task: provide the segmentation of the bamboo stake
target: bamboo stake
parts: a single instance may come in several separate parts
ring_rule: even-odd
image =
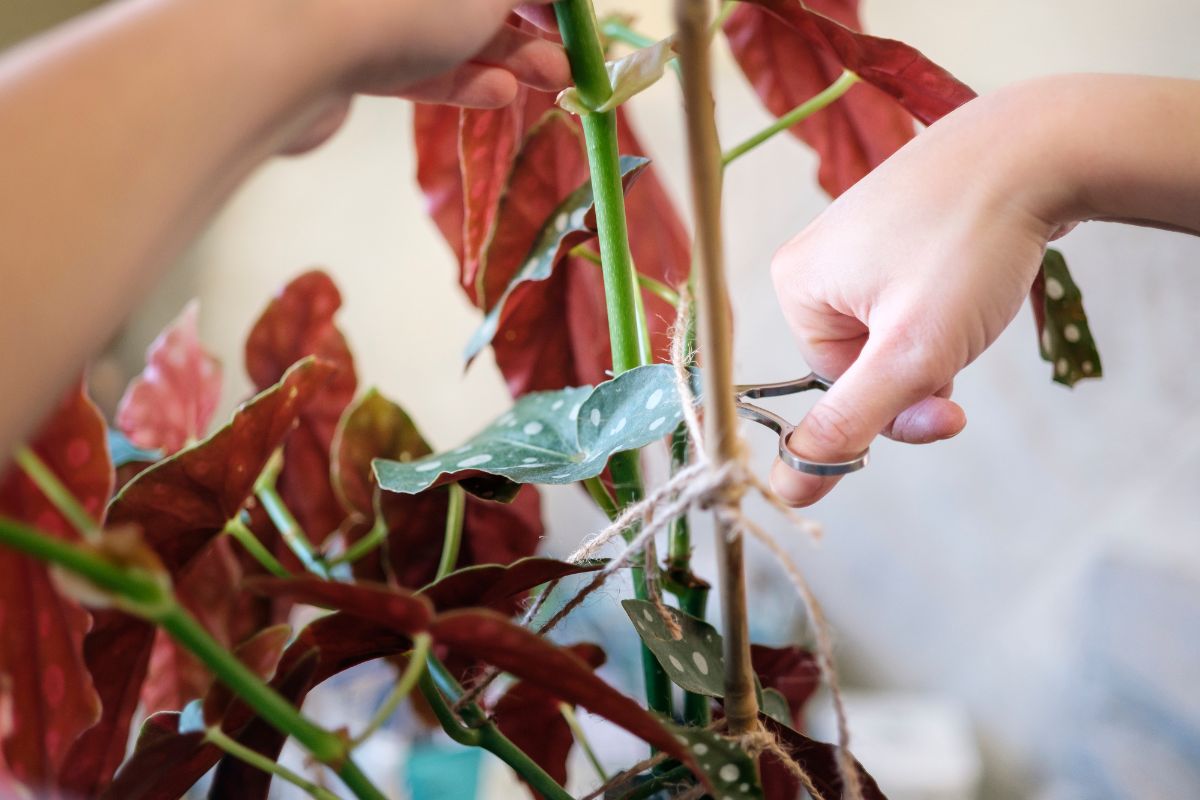
[[[709,54],[708,0],[675,0],[677,39],[686,115],[697,252],[697,293],[700,351],[705,365],[703,369],[707,455],[716,469],[742,456],[732,378],[732,338],[727,287],[725,281],[721,223],[721,154],[715,125]],[[726,665],[725,712],[731,734],[738,735],[758,729],[758,711],[750,653],[742,540],[718,506],[715,522],[719,557]],[[735,512],[741,504],[740,493],[730,492],[720,503]]]

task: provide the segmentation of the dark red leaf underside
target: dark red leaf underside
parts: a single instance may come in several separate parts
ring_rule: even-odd
[[[561,785],[567,782],[567,760],[574,741],[574,736],[562,713],[559,699],[536,684],[520,680],[510,687],[492,709],[492,717],[502,733]],[[605,654],[597,645],[582,643],[565,648],[595,669],[605,662]],[[529,788],[535,798],[542,798],[541,794]]]
[[[826,88],[843,72],[843,64],[835,51],[814,42],[803,32],[763,9],[741,3],[725,24],[725,32],[735,58],[769,112],[780,117]],[[870,84],[859,83],[835,103],[789,129],[817,152],[820,162],[818,181],[831,196],[840,195],[914,136],[913,118],[888,95]],[[809,4],[814,10],[825,13],[851,29],[860,29],[855,5],[837,0],[823,0]]]
[[[281,495],[312,542],[320,545],[342,522],[346,515],[330,483],[330,446],[340,417],[353,398],[357,385],[354,361],[344,337],[332,320],[342,303],[341,295],[329,276],[322,271],[311,271],[294,279],[270,303],[248,335],[245,350],[246,369],[256,387],[261,390],[278,382],[287,369],[301,359],[313,355],[334,366],[337,371],[302,413],[298,429],[284,447],[284,465],[277,484]]]
[[[975,96],[972,90],[914,48],[901,42],[860,33],[814,10],[820,7],[849,21],[850,8],[846,2],[812,3],[809,8],[798,0],[748,0],[762,8],[803,36],[812,48],[834,54],[843,66],[855,72],[860,78],[890,95],[913,116],[923,123],[930,124]],[[734,14],[744,13],[744,4]]]
[[[100,717],[99,701],[83,657],[83,639],[92,621],[88,611],[57,591],[44,564],[10,550],[0,550],[0,703],[6,716],[0,723],[4,762],[13,779],[33,788],[54,785],[61,774],[69,771],[68,751],[75,739]],[[77,383],[46,420],[29,446],[95,519],[99,520],[115,480],[108,453],[104,419]],[[56,538],[78,542],[79,535],[15,464],[0,480],[0,514],[27,523]]]
[[[429,599],[440,612],[469,607],[485,607],[504,613],[513,613],[516,605],[531,588],[571,575],[595,571],[601,567],[597,564],[575,564],[544,558],[527,558],[508,565],[490,564],[456,571],[421,590],[420,595]]]
[[[758,645],[751,645],[752,665],[764,688],[778,690],[788,702],[793,729],[803,730],[804,706],[820,684],[820,671],[815,658],[811,652],[798,646],[775,648]],[[763,761],[761,767],[761,782],[767,800],[795,800],[801,785],[777,759],[768,758]]]
[[[794,760],[805,770],[822,796],[826,798],[843,798],[843,785],[837,764],[837,749],[834,745],[816,741],[763,715],[760,719],[768,730],[776,735]],[[864,800],[887,800],[885,796],[873,779],[856,760]],[[769,769],[775,757],[766,753],[764,760]],[[773,765],[778,769],[783,769],[782,765]]]
[[[109,511],[109,523],[140,526],[145,540],[175,578],[219,534],[252,494],[253,484],[271,456],[295,427],[301,411],[333,374],[333,367],[318,361],[308,361],[289,370],[280,384],[241,407],[231,423],[206,441],[144,471],[126,486],[113,502]],[[92,796],[106,785],[120,762],[149,662],[154,632],[152,627],[120,611],[97,612],[94,627],[85,639],[84,654],[102,701],[103,718],[77,741],[71,753],[72,768],[63,781],[78,796]]]

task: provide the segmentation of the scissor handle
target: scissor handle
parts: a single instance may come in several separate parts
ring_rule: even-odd
[[[813,373],[791,381],[762,384],[750,384],[735,386],[739,416],[754,421],[767,427],[779,435],[778,455],[781,461],[792,469],[807,474],[822,476],[838,476],[858,471],[867,466],[869,459],[869,450],[851,460],[840,462],[814,462],[799,457],[788,448],[787,444],[796,427],[783,417],[751,403],[745,400],[784,396],[814,389],[825,391],[832,387],[832,381]]]

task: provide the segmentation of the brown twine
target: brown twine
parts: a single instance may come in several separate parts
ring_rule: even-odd
[[[666,753],[658,753],[628,768],[614,776],[579,800],[595,800],[603,796],[608,792],[626,785],[646,770],[654,767],[670,758]]]

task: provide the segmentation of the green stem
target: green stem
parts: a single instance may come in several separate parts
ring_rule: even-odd
[[[115,564],[99,553],[40,533],[19,523],[0,518],[0,544],[53,564],[81,577],[110,598],[121,608],[159,626],[207,667],[214,676],[249,705],[258,715],[278,730],[295,738],[317,760],[335,769],[360,800],[385,800],[384,795],[369,782],[348,756],[347,745],[341,737],[313,723],[214,639],[172,596],[166,576]]]
[[[255,485],[256,496],[284,541],[308,571],[326,579],[330,578],[329,568],[314,551],[310,541],[296,519],[279,494],[276,485],[276,481],[279,471],[279,463],[276,458],[271,465],[264,471]]]
[[[351,749],[360,745],[387,722],[415,687],[426,668],[427,659],[431,648],[432,638],[428,633],[420,633],[413,638],[414,647],[410,654],[408,663],[385,701],[362,732],[350,744]]]
[[[239,516],[230,520],[227,524],[224,532],[232,537],[241,544],[243,548],[271,574],[280,578],[289,578],[293,575],[277,560],[248,527]]]
[[[535,762],[508,739],[493,722],[489,721],[478,706],[470,704],[462,709],[463,717],[470,727],[461,724],[438,685],[439,681],[447,690],[453,703],[461,693],[461,688],[435,657],[429,659],[429,669],[423,672],[418,685],[420,690],[444,729],[451,738],[461,744],[480,747],[494,754],[507,764],[546,800],[572,800],[571,795]]]
[[[725,22],[737,7],[737,0],[726,0],[722,5],[713,22],[711,28],[711,34],[714,35],[722,28]]]
[[[583,481],[584,486],[590,496],[599,508],[603,511],[610,521],[615,519],[620,513],[615,500],[599,476],[596,476]]]
[[[579,745],[597,773],[602,782],[607,782],[609,777],[593,748],[571,705],[566,703],[560,703],[559,708],[575,740]]]
[[[845,69],[838,79],[821,92],[780,117],[774,122],[723,154],[722,163],[727,166],[741,156],[757,147],[777,134],[789,128],[828,106],[845,94],[859,79],[855,73]]]
[[[334,793],[310,781],[250,748],[246,747],[224,733],[218,725],[207,729],[205,736],[206,741],[238,759],[262,771],[276,776],[298,787],[317,800],[339,800]]]
[[[583,114],[582,121],[588,154],[602,264],[614,376],[649,362],[644,333],[644,319],[639,319],[640,296],[629,244],[619,157],[615,111]],[[599,107],[613,94],[591,0],[560,0],[554,5],[559,27],[581,101],[589,108]],[[644,494],[637,451],[630,451],[612,456],[610,467],[619,508],[641,500]],[[643,645],[642,652],[648,706],[669,716],[672,710],[671,684],[654,655]],[[646,600],[647,588],[641,568],[632,570],[635,596]]]
[[[97,542],[100,536],[97,522],[87,512],[70,491],[58,478],[50,467],[31,448],[23,446],[14,453],[14,460],[51,503],[81,535],[84,539],[93,543]]]
[[[435,580],[439,580],[451,572],[457,562],[461,548],[465,508],[465,491],[458,483],[449,484],[449,504],[445,523],[444,542]]]
[[[645,800],[656,795],[665,788],[679,785],[695,779],[689,767],[679,766],[658,774],[638,786],[627,794],[623,795],[622,800]]]
[[[637,279],[640,289],[651,293],[673,306],[677,306],[680,299],[679,293],[665,283],[642,273],[638,272]],[[584,244],[572,248],[569,255],[582,258],[598,266],[602,266],[602,260],[599,253]]]
[[[328,567],[332,568],[344,563],[353,563],[361,559],[384,543],[388,535],[388,531],[386,521],[382,513],[377,512],[374,524],[368,534],[355,542],[341,554],[327,563]]]

